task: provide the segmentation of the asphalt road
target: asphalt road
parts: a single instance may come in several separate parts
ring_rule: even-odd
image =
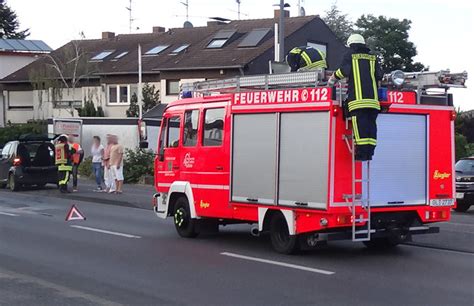
[[[157,219],[150,210],[103,204],[58,197],[39,192],[14,193],[0,190],[0,305],[474,305],[474,209],[465,214],[454,214],[451,223],[443,224],[441,234],[415,238],[413,245],[404,245],[389,251],[369,251],[360,244],[345,242],[332,243],[321,249],[294,256],[279,255],[272,251],[267,237],[251,237],[248,226],[223,227],[219,234],[206,235],[197,239],[183,239],[178,237],[170,220]],[[65,222],[66,213],[73,203],[88,217],[85,221]]]

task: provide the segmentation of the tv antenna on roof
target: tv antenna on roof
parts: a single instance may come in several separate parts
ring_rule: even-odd
[[[129,32],[132,33],[132,26],[134,19],[132,17],[132,0],[129,0],[129,6],[125,8],[129,11]]]
[[[184,1],[186,2],[179,2],[182,4],[186,7],[186,21],[189,21],[189,1],[187,0]]]
[[[240,12],[241,0],[236,0],[237,6],[238,7],[237,12],[238,16],[238,20],[240,20]]]

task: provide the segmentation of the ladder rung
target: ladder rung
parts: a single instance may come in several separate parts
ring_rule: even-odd
[[[359,230],[355,231],[356,236],[358,234],[368,234],[369,232],[369,230],[365,229],[367,230]],[[375,230],[370,230],[370,233],[375,233]]]

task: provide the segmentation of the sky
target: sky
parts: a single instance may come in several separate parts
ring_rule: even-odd
[[[461,72],[465,70],[474,78],[474,60],[472,42],[474,35],[474,0],[336,0],[301,0],[307,15],[323,15],[336,2],[340,10],[348,15],[354,21],[363,14],[381,15],[401,19],[406,18],[412,20],[412,27],[410,31],[410,39],[417,46],[418,56],[414,59],[430,67],[430,70],[451,69],[452,72]],[[6,0],[7,4],[17,13],[20,21],[20,29],[29,28],[31,34],[28,38],[43,40],[53,48],[58,48],[73,39],[79,39],[82,33],[89,39],[100,38],[103,31],[111,31],[117,33],[129,33],[129,0]],[[132,0],[133,33],[142,33],[151,32],[153,26],[163,26],[167,28],[181,27],[186,18],[186,7],[180,3],[187,0]],[[189,20],[196,26],[205,26],[209,17],[222,17],[237,20],[237,4],[235,0],[188,0]],[[273,6],[279,0],[241,0],[241,19],[269,18],[273,16]],[[474,109],[474,82],[468,80],[467,85],[472,84],[472,88],[453,90],[455,105],[463,110]],[[297,0],[285,0],[290,6],[290,16],[297,16]]]

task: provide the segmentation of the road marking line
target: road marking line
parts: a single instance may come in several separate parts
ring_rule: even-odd
[[[76,225],[70,225],[70,227],[86,230],[102,233],[107,234],[119,236],[129,238],[136,238],[138,239],[142,237],[134,235],[133,235],[117,232],[116,232],[105,230],[89,227],[82,226]]]
[[[17,216],[19,215],[15,214],[4,212],[0,212],[0,215],[13,216]]]
[[[292,264],[276,261],[253,257],[227,252],[222,252],[221,255],[243,259],[253,261],[270,264],[280,266],[296,269],[311,272],[318,273],[326,275],[331,275],[336,273],[334,272],[320,269],[312,268],[304,266]]]

